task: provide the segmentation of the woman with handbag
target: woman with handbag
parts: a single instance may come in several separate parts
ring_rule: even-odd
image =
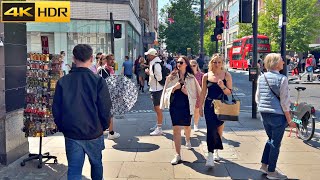
[[[160,105],[160,109],[169,108],[173,129],[173,139],[175,144],[175,148],[176,154],[171,162],[172,166],[178,164],[181,160],[181,156],[180,152],[181,146],[181,127],[184,126],[186,145],[185,145],[187,149],[191,149],[190,135],[191,133],[191,119],[194,112],[195,107],[197,99],[200,95],[201,89],[196,79],[193,74],[189,61],[185,56],[181,56],[177,62],[177,69],[172,72],[167,78],[162,94]]]
[[[202,83],[202,91],[200,97],[200,115],[203,116],[203,103],[204,105],[204,113],[206,121],[207,127],[207,137],[208,155],[206,163],[206,166],[213,167],[214,165],[214,160],[219,162],[220,158],[218,154],[218,149],[223,150],[222,139],[222,135],[224,127],[223,122],[224,121],[220,121],[215,113],[213,103],[212,105],[213,100],[218,99],[225,97],[227,97],[223,95],[232,95],[232,79],[231,74],[224,70],[224,62],[220,54],[214,54],[209,63],[209,68],[208,72],[204,75]]]
[[[260,112],[262,120],[268,139],[265,146],[262,157],[260,171],[267,175],[267,179],[286,179],[287,177],[276,170],[276,165],[279,154],[280,149],[280,145],[283,137],[286,126],[288,125],[293,128],[297,125],[292,121],[290,114],[290,97],[288,85],[288,78],[278,72],[283,69],[284,62],[283,61],[280,54],[271,53],[266,56],[264,61],[266,69],[268,70],[268,72],[260,76],[257,81],[256,102],[258,106],[258,111]]]
[[[190,60],[190,64],[196,79],[198,82],[200,86],[201,88],[202,86],[202,80],[204,73],[202,73],[196,60]],[[200,96],[197,100],[196,105],[194,112],[194,130],[195,132],[199,131],[198,126],[199,121],[200,117],[199,106],[200,108]]]

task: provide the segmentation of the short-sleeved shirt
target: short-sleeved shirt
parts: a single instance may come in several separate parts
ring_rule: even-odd
[[[311,66],[313,66],[313,59],[312,58],[308,58],[306,61],[306,67]]]
[[[124,75],[132,75],[133,73],[133,62],[129,60],[128,60],[124,62],[123,63],[124,71]]]

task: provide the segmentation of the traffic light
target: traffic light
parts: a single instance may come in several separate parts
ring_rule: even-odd
[[[219,16],[221,15],[217,16],[216,17],[216,28],[218,29],[217,33],[218,31],[218,34],[222,34],[223,33],[224,25],[223,20],[223,16]]]
[[[239,23],[252,23],[252,0],[240,0],[239,5]]]
[[[121,38],[122,32],[122,25],[120,24],[114,24],[114,38]]]
[[[221,40],[222,38],[223,28],[224,30],[223,16],[216,16],[216,27],[214,29],[214,35],[211,36],[211,40],[212,42],[215,41]]]

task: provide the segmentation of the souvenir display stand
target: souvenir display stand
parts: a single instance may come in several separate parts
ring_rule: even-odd
[[[52,105],[55,87],[56,83],[61,76],[61,59],[59,55],[50,56],[46,54],[35,54],[32,53],[28,54],[27,67],[27,71],[26,100],[26,104],[24,112],[24,125],[23,129],[26,137],[39,137],[40,141],[39,146],[39,154],[29,154],[29,157],[23,160],[20,165],[25,167],[25,163],[34,159],[39,160],[38,168],[42,168],[43,163],[51,159],[54,159],[54,163],[57,163],[57,156],[51,156],[48,152],[43,154],[42,153],[42,138],[55,133],[57,130],[52,114]],[[44,162],[43,159],[48,159]]]

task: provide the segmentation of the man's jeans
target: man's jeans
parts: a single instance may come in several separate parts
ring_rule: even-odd
[[[68,180],[81,180],[82,178],[82,170],[85,158],[85,154],[87,154],[89,161],[91,165],[91,176],[92,180],[102,180],[103,178],[102,154],[102,150],[105,148],[104,141],[104,136],[102,135],[96,139],[90,140],[76,140],[65,137],[65,142],[66,152],[68,163]]]
[[[268,140],[265,146],[261,162],[268,165],[268,170],[269,172],[273,172],[275,171],[278,158],[279,154],[280,148],[281,143],[287,123],[286,119],[284,115],[269,113],[261,113],[261,115],[263,122],[264,127],[269,139]]]

